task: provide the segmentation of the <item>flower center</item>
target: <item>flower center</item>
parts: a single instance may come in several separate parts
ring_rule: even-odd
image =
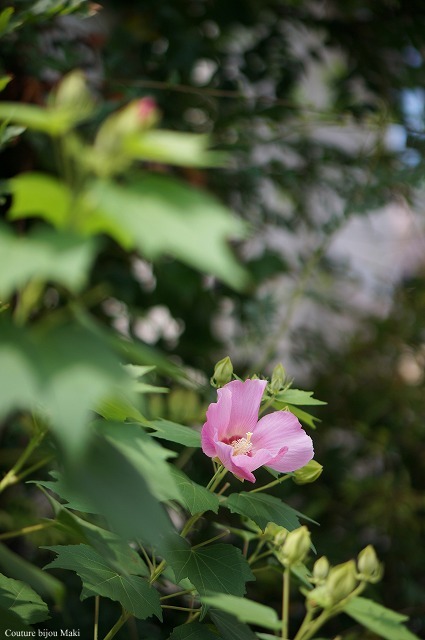
[[[251,451],[253,446],[251,442],[252,432],[247,432],[245,437],[234,440],[231,444],[233,448],[233,455],[248,455]]]

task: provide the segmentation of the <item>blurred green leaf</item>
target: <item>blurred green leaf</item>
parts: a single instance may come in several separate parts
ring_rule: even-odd
[[[3,120],[35,130],[44,132],[53,136],[64,134],[81,119],[74,111],[67,109],[61,109],[45,108],[31,104],[8,102],[0,102],[0,120]]]
[[[28,585],[21,581],[12,579],[0,574],[0,607],[8,609],[17,615],[25,624],[32,624],[46,620],[49,616],[49,611],[47,606],[37,593]]]
[[[192,515],[210,510],[217,514],[219,506],[219,501],[217,496],[209,491],[204,487],[194,482],[182,471],[175,467],[171,467],[171,472],[182,497],[181,501],[185,507]]]
[[[208,151],[209,136],[181,132],[161,130],[148,130],[139,134],[129,136],[124,143],[124,150],[131,158],[175,165],[208,167],[223,164],[226,156],[218,152]]]
[[[243,492],[239,493],[234,493],[227,497],[223,503],[233,513],[238,513],[251,519],[263,530],[270,521],[291,531],[301,526],[299,518],[310,519],[283,502],[279,498],[263,493],[256,493]]]
[[[41,569],[13,552],[0,542],[0,565],[5,572],[14,579],[19,580],[29,585],[39,594],[45,597],[52,598],[56,604],[61,605],[64,599],[65,593],[64,585],[58,580]]]
[[[212,594],[212,593],[202,598],[203,602],[213,607],[234,615],[240,621],[261,626],[269,629],[276,630],[280,629],[281,623],[278,618],[275,610],[264,605],[248,599],[222,593]]]
[[[366,598],[357,597],[350,600],[344,607],[344,612],[354,619],[357,622],[386,640],[418,640],[420,639],[402,624],[408,620],[407,616],[400,614]]]
[[[208,194],[169,177],[146,175],[140,182],[127,186],[120,186],[104,181],[95,183],[86,195],[85,205],[91,210],[82,223],[85,231],[92,233],[108,233],[126,249],[136,248],[150,260],[168,254],[202,271],[216,276],[235,288],[240,288],[247,283],[247,274],[234,258],[226,242],[231,238],[241,238],[244,226],[223,206]]]
[[[169,561],[175,573],[178,582],[184,578],[188,578],[198,591],[201,596],[205,596],[208,592],[220,592],[242,596],[245,592],[245,582],[255,579],[246,560],[239,549],[229,544],[217,544],[196,549],[180,549],[171,554]]]
[[[57,557],[44,568],[60,568],[75,571],[80,577],[83,583],[83,589],[81,595],[81,600],[95,595],[99,595],[119,602],[128,611],[139,619],[145,619],[153,614],[162,621],[162,611],[160,603],[159,593],[142,577],[117,573],[110,568],[101,555],[87,545],[66,545],[45,547],[57,553]]]
[[[170,465],[165,461],[169,458],[177,456],[174,451],[167,450],[146,434],[140,425],[105,422],[98,421],[97,426],[98,430],[113,446],[117,448],[144,478],[148,485],[152,494],[159,500],[174,500],[183,501]]]
[[[12,220],[29,217],[37,215],[57,227],[64,226],[71,217],[72,209],[72,196],[68,187],[56,178],[43,173],[29,172],[20,175],[8,181],[13,197],[12,204],[7,216]]]
[[[257,640],[257,636],[247,625],[236,618],[235,615],[218,610],[210,609],[208,614],[222,635],[223,640]]]
[[[31,281],[59,283],[74,292],[80,291],[86,283],[88,277],[88,273],[95,256],[96,246],[93,239],[84,239],[70,232],[61,233],[46,229],[37,229],[24,237],[15,235],[4,227],[0,227],[0,254],[1,258],[0,279],[0,296],[7,300],[13,292],[18,290]]]
[[[0,399],[0,415],[4,416],[14,409],[42,410],[48,416],[51,427],[69,456],[78,454],[85,446],[93,430],[87,425],[88,414],[109,392],[113,393],[128,382],[127,375],[114,355],[103,341],[91,332],[73,324],[53,328],[47,333],[41,330],[29,330],[12,326],[6,319],[0,318],[0,358],[2,362],[0,381],[2,392]]]

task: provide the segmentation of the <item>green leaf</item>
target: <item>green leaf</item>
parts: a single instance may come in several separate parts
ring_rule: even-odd
[[[393,611],[385,607],[366,598],[357,597],[350,600],[344,608],[344,612],[362,625],[386,640],[419,640],[419,638],[404,626],[403,622],[407,621],[408,617]]]
[[[11,631],[31,631],[31,628],[22,621],[14,612],[9,609],[6,609],[0,606],[0,617],[1,625],[0,629],[3,630],[7,629]]]
[[[225,612],[211,609],[209,615],[220,632],[224,640],[257,640],[257,636],[245,623],[238,620],[235,616]],[[275,635],[273,640],[276,640]]]
[[[242,596],[245,592],[245,582],[255,579],[247,562],[239,549],[231,545],[225,544],[217,544],[196,549],[188,549],[176,550],[170,556],[169,561],[175,573],[177,582],[179,582],[184,578],[189,578],[190,582],[195,586],[201,596],[205,595],[209,592],[220,592]]]
[[[319,400],[312,397],[314,393],[309,391],[304,391],[290,388],[285,391],[281,392],[276,395],[277,400],[286,404],[301,405],[326,405],[327,403]]]
[[[254,521],[263,531],[270,521],[291,531],[301,526],[299,518],[303,518],[312,521],[304,515],[283,502],[279,498],[263,493],[256,493],[243,492],[239,493],[234,493],[227,497],[223,504],[233,513],[237,513],[247,517]]]
[[[95,256],[96,246],[92,239],[84,239],[69,232],[64,233],[45,229],[37,229],[24,237],[16,235],[1,225],[0,230],[0,297],[7,300],[12,293],[26,285],[29,281],[54,282],[64,286],[73,292],[79,292],[86,283],[90,268]]]
[[[9,219],[13,220],[30,217],[37,215],[57,227],[64,226],[70,218],[72,202],[72,195],[68,187],[57,179],[49,175],[35,172],[28,172],[11,179],[8,183],[13,196],[12,205],[8,213]]]
[[[111,444],[119,450],[142,475],[147,483],[152,494],[160,500],[175,500],[182,501],[182,497],[171,468],[166,462],[168,458],[177,456],[175,452],[164,448],[146,434],[140,426],[135,424],[114,423],[98,421],[97,425],[98,429],[107,439]]]
[[[104,181],[95,183],[86,195],[86,204],[91,210],[91,214],[86,216],[83,222],[85,231],[92,233],[107,233],[117,240],[125,249],[137,249],[149,259],[155,259],[164,254],[168,254],[200,270],[215,275],[234,288],[242,288],[247,282],[247,274],[234,258],[227,244],[228,239],[242,237],[242,226],[229,211],[207,194],[168,177],[146,175],[139,183],[131,186],[120,186]]]
[[[66,132],[80,120],[79,115],[69,109],[62,109],[44,108],[31,104],[8,102],[0,102],[0,120],[4,120],[36,130],[55,136]]]
[[[16,327],[1,317],[0,322],[0,358],[2,365],[0,372],[0,385],[2,392],[0,399],[0,415],[4,416],[11,410],[22,409],[46,411],[52,429],[62,444],[66,453],[71,456],[79,455],[86,445],[93,432],[86,424],[89,413],[103,398],[128,384],[128,377],[117,359],[104,342],[91,332],[84,329],[75,324],[52,328],[48,333]]]
[[[219,507],[219,500],[217,496],[209,491],[204,487],[194,482],[184,474],[184,472],[172,466],[171,470],[173,477],[182,497],[181,501],[183,505],[192,515],[210,510],[217,514]]]
[[[189,427],[185,426],[163,419],[157,419],[152,421],[145,421],[142,423],[150,428],[154,429],[153,436],[157,438],[181,444],[188,447],[192,447],[201,448],[201,437],[199,432]]]
[[[204,624],[197,622],[193,622],[188,624],[184,624],[175,628],[167,640],[222,640],[222,637],[213,632]]]
[[[205,167],[223,164],[225,154],[214,152],[209,152],[207,148],[209,140],[208,136],[181,132],[162,130],[148,130],[139,134],[129,136],[124,142],[124,151],[133,158],[182,166],[198,166]]]
[[[36,592],[28,585],[21,581],[12,579],[0,574],[0,606],[10,610],[18,616],[25,624],[33,624],[46,620],[49,616],[49,612],[47,606]]]
[[[275,630],[280,629],[281,623],[278,618],[276,611],[269,607],[248,599],[220,593],[218,594],[211,594],[202,598],[203,602],[213,607],[221,610],[233,615],[242,622],[253,624],[269,629]]]
[[[56,604],[61,605],[64,599],[65,593],[65,589],[62,583],[33,564],[20,557],[0,542],[0,567],[12,577],[28,584],[38,593],[46,597],[52,598]]]
[[[44,568],[55,568],[68,569],[76,572],[80,577],[83,583],[82,600],[95,595],[99,595],[119,602],[128,611],[139,619],[145,619],[153,614],[162,621],[162,612],[158,592],[144,579],[138,576],[121,574],[111,569],[102,556],[93,549],[86,545],[60,545],[47,548],[57,553],[57,557]]]

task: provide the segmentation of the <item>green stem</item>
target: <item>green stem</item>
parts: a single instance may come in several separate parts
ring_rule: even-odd
[[[131,615],[130,613],[124,610],[123,611],[120,617],[104,638],[104,640],[112,640],[112,639],[123,625],[127,622]]]
[[[282,623],[281,636],[282,640],[288,640],[288,630],[289,608],[290,582],[290,569],[286,567],[283,574],[282,585]]]
[[[28,526],[16,531],[8,532],[0,534],[0,540],[4,540],[29,534],[46,529],[56,525],[56,521],[50,521],[46,523],[42,523],[35,525]]]
[[[217,540],[229,534],[229,530],[224,530],[224,531],[217,535],[207,540],[192,546],[192,549],[197,549]]]
[[[180,611],[192,612],[196,611],[196,610],[190,607],[183,607],[171,605],[161,605],[162,608],[165,609],[179,610]]]
[[[308,625],[305,631],[300,635],[301,628],[296,636],[296,640],[308,640],[313,637],[320,628],[322,626],[327,622],[327,620],[331,618],[334,614],[329,609],[328,611],[324,610],[318,617],[315,621]]]
[[[99,610],[100,598],[97,594],[97,596],[95,596],[95,600],[94,621],[94,629],[93,640],[98,640],[98,632],[99,614]]]
[[[16,482],[18,482],[22,480],[29,475],[40,468],[44,466],[48,463],[53,460],[55,456],[51,455],[50,455],[35,463],[31,466],[24,470],[23,472],[16,476]]]
[[[288,474],[283,476],[282,476],[271,482],[263,486],[249,491],[248,493],[253,493],[263,491],[270,488],[282,483],[283,482],[292,477],[292,474]]]
[[[26,447],[23,451],[18,459],[10,470],[6,474],[0,482],[0,493],[9,486],[15,484],[20,480],[18,474],[33,452],[39,445],[45,436],[46,431],[42,431],[33,435],[30,439]]]
[[[255,562],[256,562],[269,556],[273,554],[275,552],[272,550],[268,550],[268,551],[261,553],[263,554],[255,555],[255,557],[254,558],[254,554],[249,561],[248,559],[248,563],[251,565]]]
[[[160,597],[161,602],[163,600],[169,599],[174,597],[178,597],[182,596],[187,595],[193,592],[193,589],[188,589],[184,590],[165,595]]]
[[[211,492],[214,492],[215,488],[219,485],[221,481],[227,473],[227,470],[221,463],[218,468],[209,482],[205,488]]]
[[[294,640],[300,640],[302,637],[305,631],[311,623],[314,615],[314,611],[313,608],[309,607],[307,602],[307,611],[303,621],[300,627],[299,628]]]

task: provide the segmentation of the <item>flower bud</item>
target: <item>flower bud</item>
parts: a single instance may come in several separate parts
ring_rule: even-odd
[[[353,591],[357,585],[356,570],[356,566],[354,560],[349,561],[331,568],[331,569],[325,583],[326,588],[332,600],[333,604],[337,603],[349,596]]]
[[[377,558],[376,553],[372,545],[369,545],[359,553],[357,560],[357,567],[358,571],[357,578],[365,582],[376,583],[382,578],[383,572],[383,567]]]
[[[306,465],[294,471],[292,478],[295,483],[299,485],[307,484],[314,482],[318,479],[321,474],[323,470],[323,466],[315,460],[310,460]]]
[[[77,120],[83,119],[93,111],[94,107],[94,102],[91,94],[87,86],[87,83],[84,74],[78,70],[67,74],[60,83],[50,99],[52,106],[67,110],[74,111]]]
[[[284,386],[286,378],[286,372],[282,364],[280,363],[276,365],[273,371],[269,387],[273,395],[281,391]]]
[[[329,573],[330,567],[328,559],[324,556],[323,556],[317,560],[314,565],[313,570],[313,574],[311,580],[314,584],[318,584],[318,585],[323,583],[327,577]]]
[[[265,536],[269,538],[273,539],[274,543],[276,544],[275,540],[277,535],[281,533],[282,531],[286,533],[287,534],[288,533],[287,529],[272,522],[269,522],[266,527],[264,531]]]
[[[231,357],[227,356],[215,364],[214,373],[211,379],[211,385],[218,388],[223,386],[232,380],[233,372],[233,366],[230,358]]]
[[[288,533],[284,540],[283,545],[278,555],[278,559],[286,566],[294,565],[303,561],[310,548],[310,533],[306,526],[303,526]]]
[[[331,595],[325,583],[311,590],[305,592],[306,598],[310,605],[314,607],[318,606],[324,609],[331,608],[333,605],[333,600]]]

